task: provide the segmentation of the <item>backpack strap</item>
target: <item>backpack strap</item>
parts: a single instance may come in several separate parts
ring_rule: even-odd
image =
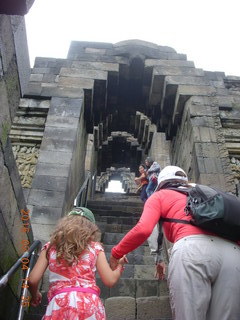
[[[160,221],[167,222],[172,222],[186,224],[191,224],[191,222],[187,220],[178,219],[170,218],[160,218]],[[176,191],[184,194],[188,196],[191,189],[192,188],[184,188],[172,187],[170,186],[165,189],[167,189]]]
[[[170,218],[160,218],[160,221],[167,222],[172,222],[186,224],[191,224],[191,222],[187,220],[178,219]]]

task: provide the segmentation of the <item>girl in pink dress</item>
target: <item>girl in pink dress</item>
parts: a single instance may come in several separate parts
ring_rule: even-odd
[[[41,320],[106,320],[105,310],[100,297],[100,288],[96,285],[95,272],[97,270],[101,279],[106,286],[111,287],[116,284],[120,277],[123,270],[123,265],[128,262],[125,256],[119,260],[119,263],[115,270],[111,270],[106,258],[103,247],[97,240],[100,234],[99,230],[95,223],[95,219],[93,213],[87,208],[81,207],[73,210],[65,217],[60,220],[49,242],[43,246],[42,250],[37,262],[29,276],[29,290],[32,296],[31,305],[36,306],[40,304],[42,296],[38,288],[39,283],[47,267],[49,267],[49,279],[50,285],[48,295],[48,305],[44,316]]]

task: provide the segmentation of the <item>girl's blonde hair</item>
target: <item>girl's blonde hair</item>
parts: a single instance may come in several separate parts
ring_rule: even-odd
[[[100,232],[96,224],[93,223],[86,218],[82,216],[76,215],[71,215],[63,218],[59,221],[57,225],[55,230],[51,236],[50,241],[50,245],[47,251],[47,257],[51,247],[55,247],[57,253],[55,258],[59,261],[61,259],[66,260],[69,265],[78,260],[79,256],[87,247],[90,241],[100,241]]]

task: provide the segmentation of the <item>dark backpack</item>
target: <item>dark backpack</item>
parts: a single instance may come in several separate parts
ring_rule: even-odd
[[[167,188],[187,195],[187,203],[185,209],[186,215],[191,215],[192,219],[190,221],[177,219],[165,218],[161,218],[160,221],[167,222],[174,222],[187,224],[191,224],[216,234],[224,238],[234,241],[240,240],[240,199],[233,195],[214,188],[198,184],[192,187],[180,188],[171,188],[170,186]]]

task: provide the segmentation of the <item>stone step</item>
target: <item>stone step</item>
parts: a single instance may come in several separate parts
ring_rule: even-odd
[[[134,319],[143,320],[172,320],[168,296],[154,297],[148,297],[134,298],[130,296],[124,297],[112,297],[105,300],[105,305],[106,315],[108,320],[136,320]]]
[[[120,233],[104,232],[106,233],[102,234],[102,242],[106,245],[114,245],[118,244],[120,240],[124,237],[126,233]],[[147,241],[146,241],[142,244],[147,246],[148,245]]]
[[[124,296],[130,296],[135,298],[144,297],[157,296],[155,297],[161,296],[167,294],[168,296],[168,289],[166,279],[160,282],[155,279],[140,279],[122,278],[122,277],[115,286],[111,288],[106,287],[102,282],[100,278],[96,279],[97,284],[101,290],[101,298],[106,299],[111,297]]]
[[[102,233],[106,232],[115,233],[125,233],[129,231],[133,226],[134,225],[129,225],[121,224],[123,225],[117,224],[108,224],[104,222],[101,222],[96,219],[97,223],[98,226]]]
[[[138,222],[139,218],[137,217],[122,217],[104,216],[97,216],[95,217],[97,222],[105,223],[110,224],[118,224],[131,225],[133,226]]]
[[[122,201],[122,198],[119,202],[119,200],[112,201],[114,200],[91,200],[87,202],[87,206],[90,207],[94,208],[98,208],[110,210],[114,208],[119,207],[120,209],[125,208],[129,209],[132,208],[132,207],[142,209],[143,207],[143,202],[129,201]],[[130,208],[128,208],[129,206]]]
[[[145,256],[149,256],[150,250],[147,244],[147,242],[143,243],[147,245],[142,245],[131,252],[131,254],[136,255]],[[111,252],[111,248],[112,249],[114,245],[110,245],[104,244],[104,249],[106,253],[107,253]]]
[[[131,207],[125,208],[122,207],[110,209],[104,209],[94,208],[90,206],[87,207],[94,213],[94,215],[104,216],[123,217],[140,216],[142,212],[142,209],[138,208]]]

